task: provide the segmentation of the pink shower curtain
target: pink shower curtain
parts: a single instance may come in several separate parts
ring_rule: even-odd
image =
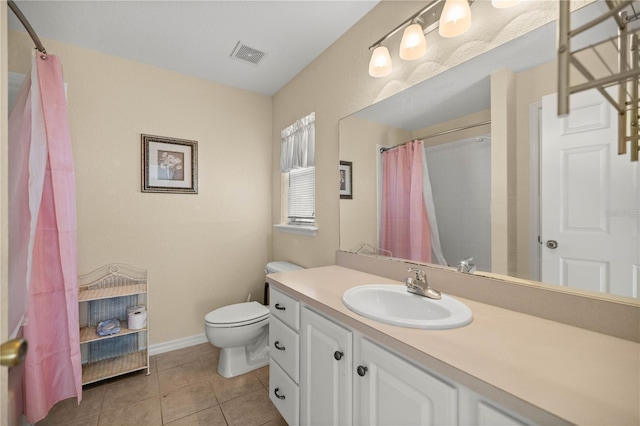
[[[55,403],[66,398],[82,396],[82,376],[79,343],[75,197],[75,181],[63,78],[59,58],[53,55],[44,55],[34,51],[31,74],[21,88],[9,121],[9,213],[10,301],[27,299],[26,315],[22,306],[18,306],[22,320],[24,336],[28,342],[29,348],[25,363],[25,411],[28,423],[34,423],[44,418]]]
[[[380,240],[380,247],[391,252],[393,257],[403,258],[423,262],[431,262],[431,241],[429,224],[424,200],[423,191],[422,142],[413,141],[383,153],[383,179]]]

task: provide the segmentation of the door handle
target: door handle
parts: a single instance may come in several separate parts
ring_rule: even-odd
[[[555,240],[548,240],[546,243],[547,248],[552,249],[556,249],[558,246],[558,242]]]
[[[4,343],[0,347],[0,365],[4,366],[13,367],[18,365],[22,363],[26,356],[28,349],[28,345],[26,340],[20,338],[18,339],[13,339]]]

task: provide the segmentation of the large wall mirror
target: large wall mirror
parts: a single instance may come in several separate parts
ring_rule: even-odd
[[[383,173],[381,148],[397,146],[416,139],[423,141],[441,249],[445,264],[453,268],[466,257],[473,256],[478,275],[507,276],[598,293],[598,297],[619,297],[637,304],[640,290],[640,244],[638,239],[640,190],[638,165],[615,151],[617,114],[596,90],[572,95],[572,113],[566,118],[558,118],[556,112],[556,25],[555,21],[340,120],[340,160],[352,162],[352,199],[340,200],[340,249],[358,254],[413,259],[397,255],[381,246],[380,225]],[[587,46],[616,34],[615,23],[607,21],[583,36],[577,43]],[[596,2],[573,12],[573,25],[603,14],[603,2]],[[616,64],[616,50],[605,46],[585,61]],[[443,264],[433,252],[431,263]]]

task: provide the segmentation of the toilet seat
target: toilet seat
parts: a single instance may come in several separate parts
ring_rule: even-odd
[[[269,318],[269,309],[257,302],[249,302],[239,303],[222,307],[208,313],[205,317],[205,322],[207,326],[218,328],[238,327],[251,324],[265,320]]]

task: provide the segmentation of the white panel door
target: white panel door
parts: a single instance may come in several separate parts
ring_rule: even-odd
[[[301,416],[300,423],[306,425],[350,425],[352,421],[352,382],[351,369],[353,356],[352,351],[352,333],[347,329],[315,313],[307,308],[303,308],[301,318],[302,327],[301,332],[301,370],[300,374],[301,406]]]
[[[446,383],[411,364],[398,356],[362,338],[359,340],[360,350],[357,358],[359,363],[354,369],[354,402],[356,406],[354,413],[354,425],[452,425],[457,424],[458,397],[457,390],[453,385]]]
[[[631,162],[628,155],[617,155],[617,113],[596,90],[571,95],[571,113],[565,118],[557,117],[556,94],[543,97],[542,106],[541,169],[541,203],[542,281],[587,290],[637,297],[640,289],[640,277],[637,273],[640,262],[639,223],[638,206],[640,195],[638,164]]]

